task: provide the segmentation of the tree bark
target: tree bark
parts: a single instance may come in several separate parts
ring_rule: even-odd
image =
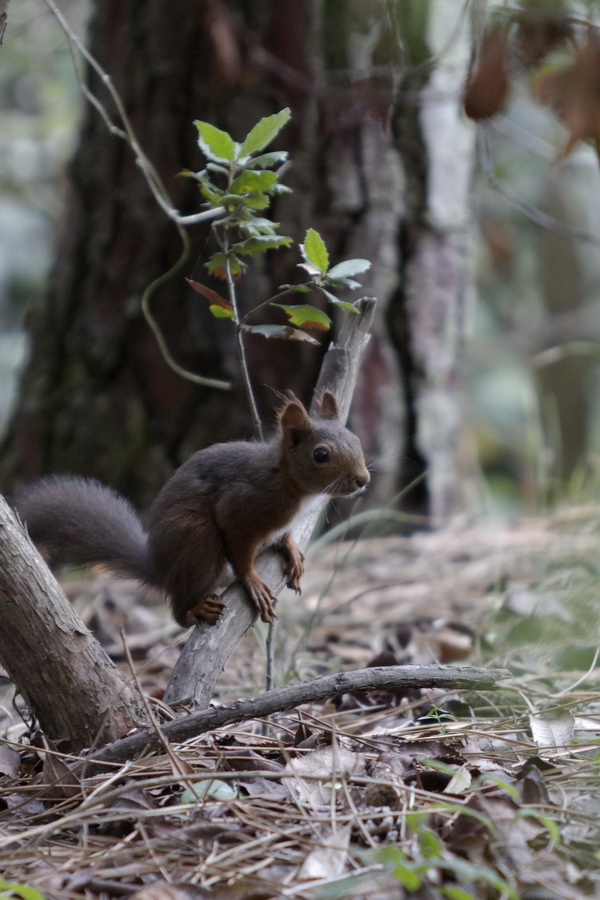
[[[74,752],[118,739],[134,727],[148,723],[140,699],[125,680],[77,615],[35,548],[25,534],[4,499],[0,496],[0,597],[2,626],[0,630],[0,660],[20,694],[25,697],[32,713],[45,733],[63,749]]]

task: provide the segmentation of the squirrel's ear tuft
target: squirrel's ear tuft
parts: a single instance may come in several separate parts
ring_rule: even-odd
[[[335,420],[339,420],[339,413],[336,398],[329,390],[325,390],[319,399],[319,416],[323,418]]]

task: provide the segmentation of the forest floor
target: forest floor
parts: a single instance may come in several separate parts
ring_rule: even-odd
[[[143,900],[213,897],[223,900],[367,898],[571,900],[600,896],[600,670],[597,653],[600,616],[600,509],[586,506],[544,518],[454,523],[444,531],[331,544],[318,541],[308,558],[302,598],[281,596],[276,641],[277,684],[370,665],[451,663],[510,667],[513,678],[488,692],[426,690],[347,696],[275,716],[268,726],[255,721],[224,728],[100,774],[74,775],[59,755],[38,742],[32,746],[5,685],[0,716],[0,826],[0,896],[69,898],[125,896]],[[145,693],[159,698],[184,636],[169,620],[162,602],[145,596],[137,585],[97,574],[64,582],[75,606],[109,652],[127,670],[121,628]],[[264,632],[260,626],[244,637],[223,673],[215,703],[259,692],[264,680]]]

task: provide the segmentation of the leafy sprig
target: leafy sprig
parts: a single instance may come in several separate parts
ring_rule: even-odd
[[[309,228],[299,249],[303,261],[298,264],[309,277],[304,283],[281,285],[278,293],[259,304],[244,316],[240,316],[236,295],[236,283],[246,270],[250,257],[290,246],[293,238],[277,233],[280,225],[265,214],[273,198],[291,190],[280,182],[288,157],[287,151],[264,151],[290,119],[290,109],[286,109],[261,119],[241,142],[236,142],[231,135],[208,122],[196,121],[199,147],[206,159],[206,166],[196,173],[186,170],[182,174],[197,181],[205,208],[219,216],[211,225],[219,248],[204,264],[211,275],[227,282],[227,296],[193,279],[187,279],[191,287],[208,301],[210,311],[215,317],[230,319],[235,326],[242,375],[257,437],[262,437],[262,429],[252,389],[246,358],[243,335],[249,332],[271,338],[319,343],[309,332],[327,332],[331,326],[331,318],[326,312],[308,302],[294,305],[281,302],[288,294],[320,292],[330,304],[350,312],[358,312],[354,304],[339,298],[332,290],[355,290],[360,285],[353,277],[367,270],[371,263],[362,259],[347,260],[331,267],[326,244],[316,230]],[[288,321],[284,324],[262,323],[256,317],[268,306],[280,309]]]
[[[197,172],[186,171],[182,174],[197,179],[206,209],[223,209],[225,215],[213,225],[220,248],[210,256],[205,265],[211,276],[235,282],[248,266],[247,257],[292,245],[292,238],[278,233],[280,225],[263,214],[274,197],[291,190],[279,181],[288,157],[287,151],[263,152],[290,119],[290,110],[286,108],[259,121],[241,143],[237,142],[226,132],[207,122],[196,121],[198,144],[207,161],[205,168]],[[326,312],[308,303],[293,305],[276,302],[289,294],[319,292],[332,304],[348,312],[357,313],[355,305],[336,296],[332,290],[353,290],[361,286],[353,277],[364,272],[371,266],[367,259],[351,259],[330,267],[329,256],[325,243],[316,230],[309,228],[300,249],[303,262],[299,263],[309,277],[304,283],[281,285],[277,296],[269,298],[242,318],[237,315],[235,298],[226,298],[199,282],[188,279],[188,283],[208,300],[210,312],[218,318],[231,318],[239,331],[252,332],[266,337],[319,343],[307,332],[314,331],[327,332],[331,326],[331,318]],[[289,321],[284,325],[252,323],[258,312],[268,305],[281,309]]]
[[[186,170],[182,174],[196,179],[207,208],[222,208],[226,214],[219,224],[224,233],[220,241],[222,250],[213,254],[205,265],[213,276],[225,278],[228,264],[232,275],[236,278],[242,274],[248,264],[243,257],[291,245],[292,238],[278,234],[279,223],[257,214],[269,207],[272,197],[291,190],[279,182],[281,167],[288,157],[287,151],[277,151],[265,154],[261,152],[276,136],[290,118],[290,110],[286,108],[278,113],[261,119],[252,129],[241,144],[237,142],[226,132],[207,122],[198,121],[194,123],[198,131],[198,144],[207,160],[206,167],[197,173]]]

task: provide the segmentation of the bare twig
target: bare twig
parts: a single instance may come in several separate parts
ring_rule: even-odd
[[[248,699],[234,701],[180,718],[163,726],[162,734],[168,741],[183,741],[224,726],[251,719],[261,718],[308,703],[347,693],[361,693],[409,688],[444,688],[450,690],[494,690],[511,674],[508,670],[467,667],[437,666],[395,666],[391,667],[376,667],[324,676],[305,683],[284,686]],[[160,747],[160,738],[154,729],[146,729],[104,747],[90,758],[91,763],[125,761],[144,751],[152,751]]]
[[[231,383],[197,374],[180,366],[172,357],[161,330],[150,308],[150,300],[158,288],[172,278],[183,266],[188,256],[189,246],[189,239],[185,230],[180,224],[176,224],[182,243],[182,252],[172,267],[152,281],[144,290],[141,300],[141,307],[147,322],[153,331],[163,357],[171,369],[177,374],[187,380],[200,385],[225,390],[231,390]]]
[[[183,216],[174,208],[168,193],[157,171],[140,145],[120,95],[107,72],[85,46],[76,33],[72,30],[64,16],[53,0],[44,0],[59,24],[69,41],[70,46],[75,48],[97,74],[106,88],[116,109],[122,128],[114,125],[106,108],[101,102],[87,87],[76,66],[76,72],[80,86],[86,98],[99,112],[110,131],[122,138],[133,150],[137,162],[149,186],[156,201],[171,220],[180,225],[189,225],[213,219],[225,213],[222,208],[208,210],[188,216]]]
[[[266,691],[270,691],[273,686],[274,652],[274,643],[276,620],[272,619],[269,623],[267,632],[267,636],[265,645],[266,661],[265,684]]]
[[[242,331],[240,325],[240,319],[234,280],[231,271],[230,246],[228,238],[225,250],[226,270],[227,283],[229,300],[233,308],[235,329],[242,377],[251,414],[255,436],[259,440],[263,440],[263,430],[250,378]]]

